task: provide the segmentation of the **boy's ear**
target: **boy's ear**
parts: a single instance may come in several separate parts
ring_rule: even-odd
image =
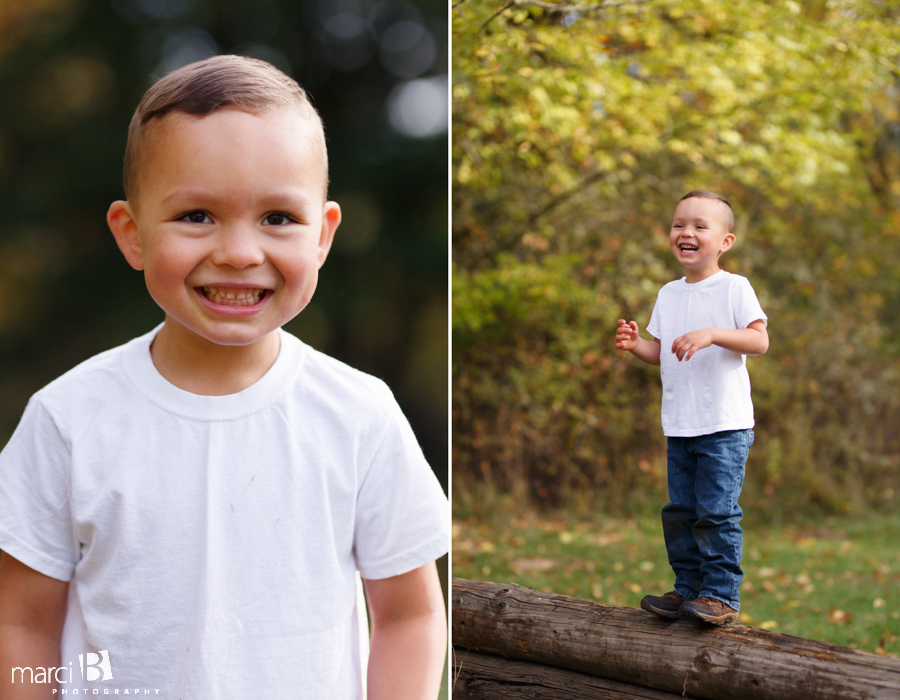
[[[733,245],[736,239],[733,233],[729,231],[725,236],[722,244],[720,248],[720,255],[730,249]]]
[[[318,266],[321,268],[325,261],[330,250],[333,240],[335,232],[341,221],[341,210],[339,205],[335,202],[326,202],[323,215],[322,227],[320,233],[318,248]]]
[[[136,220],[130,204],[126,201],[118,200],[111,204],[107,214],[107,222],[119,248],[130,265],[137,270],[144,270],[144,265],[141,244],[138,236]]]

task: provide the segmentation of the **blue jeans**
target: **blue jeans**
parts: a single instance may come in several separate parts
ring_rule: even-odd
[[[662,521],[669,561],[676,575],[675,589],[689,601],[699,597],[715,598],[737,610],[740,606],[739,589],[744,575],[740,565],[742,554],[742,531],[739,523],[743,513],[737,501],[743,485],[746,461],[754,439],[753,431],[749,429],[722,432],[696,437],[668,437],[668,488],[671,502],[662,509]]]

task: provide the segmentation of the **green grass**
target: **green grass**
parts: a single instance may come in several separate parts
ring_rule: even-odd
[[[752,626],[898,657],[900,654],[900,515],[871,514],[863,518],[830,518],[778,526],[745,517],[741,623]],[[670,591],[674,580],[667,558],[658,514],[624,518],[524,511],[508,501],[488,514],[453,519],[453,575],[461,578],[517,583],[542,591],[571,595],[617,606],[638,607],[642,595]]]

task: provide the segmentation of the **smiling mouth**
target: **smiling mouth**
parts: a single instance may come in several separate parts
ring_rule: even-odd
[[[199,288],[205,298],[214,303],[229,306],[252,306],[261,302],[270,290],[263,288],[245,288],[204,286]]]
[[[700,248],[697,246],[687,244],[683,244],[679,246],[679,247],[682,252],[696,252]]]

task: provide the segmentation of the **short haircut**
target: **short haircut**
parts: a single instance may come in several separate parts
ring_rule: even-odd
[[[734,213],[731,204],[722,196],[713,192],[705,190],[694,190],[684,195],[679,201],[680,202],[693,197],[711,199],[719,201],[725,204],[728,208],[728,218],[726,221],[728,225],[728,232],[733,232],[734,226]]]
[[[160,79],[145,93],[132,118],[129,128],[124,164],[123,181],[126,199],[137,200],[143,146],[154,120],[158,120],[171,113],[179,112],[203,117],[219,109],[231,108],[255,114],[274,108],[296,107],[312,127],[311,137],[321,150],[324,188],[327,192],[328,178],[327,152],[322,121],[302,87],[294,80],[267,62],[251,58],[233,55],[220,55],[190,64],[171,72]]]

